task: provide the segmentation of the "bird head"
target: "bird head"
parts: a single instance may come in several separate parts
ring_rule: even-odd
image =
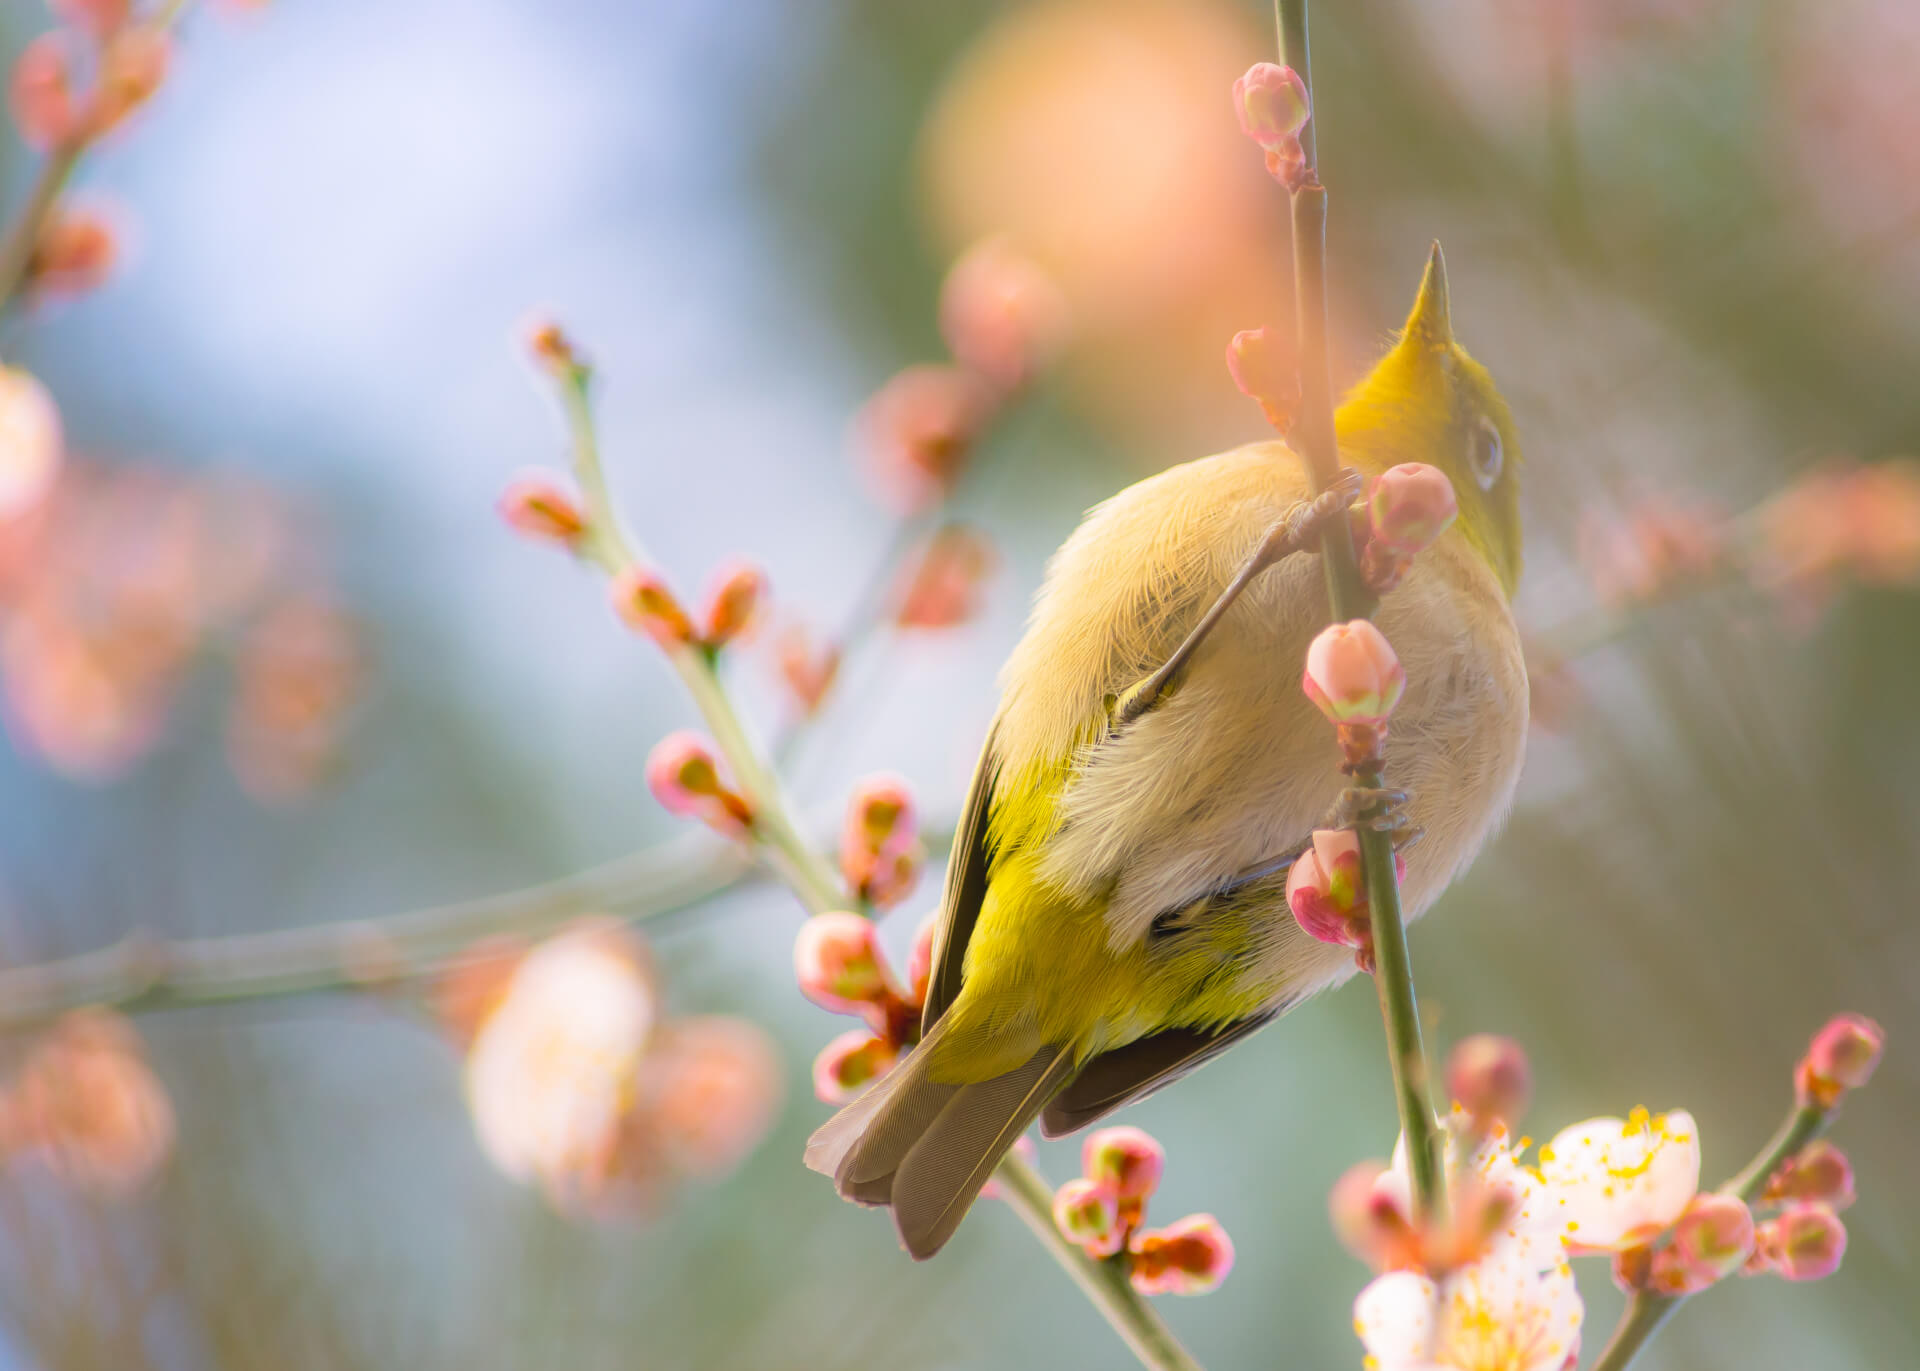
[[[1469,543],[1490,565],[1511,597],[1521,570],[1521,532],[1518,502],[1518,452],[1511,412],[1488,372],[1453,337],[1444,258],[1436,242],[1407,323],[1397,343],[1347,396],[1335,417],[1342,458],[1370,475],[1402,462],[1428,462],[1444,471],[1454,486],[1460,511],[1457,526]]]

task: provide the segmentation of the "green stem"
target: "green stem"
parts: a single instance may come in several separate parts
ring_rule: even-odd
[[[1768,1181],[1783,1164],[1825,1131],[1833,1112],[1810,1104],[1799,1104],[1783,1123],[1771,1140],[1742,1171],[1719,1187],[1720,1193],[1731,1195],[1750,1205],[1760,1198]],[[1627,1371],[1642,1348],[1690,1296],[1671,1296],[1642,1291],[1632,1295],[1618,1325],[1590,1371]]]
[[[1402,1129],[1407,1141],[1414,1201],[1420,1213],[1438,1218],[1447,1203],[1441,1175],[1442,1139],[1436,1123],[1390,835],[1363,828],[1359,835],[1369,899],[1376,966],[1375,976]],[[1316,493],[1334,482],[1339,466],[1327,329],[1326,245],[1327,193],[1318,176],[1316,128],[1321,119],[1317,107],[1300,134],[1305,170],[1291,197],[1297,335],[1299,340],[1302,404],[1293,439],[1305,458]],[[1324,530],[1322,550],[1330,606],[1337,622],[1371,614],[1374,600],[1359,577],[1348,520],[1334,520]],[[1313,103],[1307,0],[1275,0],[1281,60],[1300,77]],[[1377,767],[1354,778],[1359,786],[1380,787],[1383,780]]]
[[[712,658],[695,644],[668,653],[669,660],[705,721],[754,813],[753,835],[769,861],[812,914],[858,906],[849,903],[833,868],[794,825],[777,779],[761,757],[716,671]],[[623,527],[605,475],[591,402],[591,371],[577,361],[562,370],[561,396],[573,442],[573,465],[588,515],[589,535],[583,552],[610,574],[648,562],[644,547]]]
[[[1009,1153],[995,1172],[1003,1196],[1036,1237],[1125,1341],[1143,1365],[1155,1371],[1201,1371],[1200,1367],[1158,1315],[1157,1310],[1132,1287],[1124,1261],[1116,1259],[1095,1260],[1063,1236],[1053,1221],[1051,1189],[1035,1168],[1018,1155]]]
[[[24,204],[0,241],[0,313],[12,307],[24,288],[32,258],[45,221],[73,173],[86,147],[85,138],[76,138],[53,148],[42,163]]]

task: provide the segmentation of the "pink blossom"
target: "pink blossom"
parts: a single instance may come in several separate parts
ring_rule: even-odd
[[[96,39],[104,38],[127,23],[131,8],[131,0],[51,0],[50,8],[61,22]]]
[[[1061,1233],[1096,1258],[1108,1257],[1119,1251],[1126,1238],[1125,1229],[1120,1219],[1117,1200],[1109,1188],[1086,1178],[1075,1178],[1062,1185],[1056,1193],[1053,1206],[1054,1221]]]
[[[851,1030],[832,1039],[814,1059],[812,1079],[816,1097],[828,1104],[839,1105],[848,1102],[869,1084],[892,1068],[898,1057],[898,1049],[885,1038],[863,1030]]]
[[[1164,1228],[1137,1231],[1129,1241],[1132,1285],[1142,1294],[1203,1294],[1217,1288],[1230,1272],[1234,1262],[1234,1247],[1224,1228],[1213,1215],[1204,1213],[1187,1216]]]
[[[949,525],[936,532],[904,570],[897,593],[894,622],[902,628],[944,629],[960,625],[977,616],[983,604],[983,589],[998,560],[992,543],[980,532],[963,526]]]
[[[1293,863],[1285,887],[1289,908],[1304,932],[1319,941],[1355,948],[1357,964],[1370,972],[1373,958],[1370,913],[1358,836],[1351,830],[1314,830],[1310,848]],[[1395,854],[1396,873],[1404,872],[1404,862]]]
[[[1456,519],[1459,507],[1450,481],[1439,468],[1424,463],[1404,463],[1388,469],[1375,479],[1369,501],[1371,536],[1401,557],[1411,557],[1432,544]]]
[[[44,150],[76,139],[81,129],[81,118],[73,90],[71,45],[66,34],[51,31],[31,40],[16,60],[10,83],[10,102],[14,121],[26,143]]]
[[[712,1177],[731,1172],[761,1142],[776,1117],[783,1092],[779,1055],[769,1036],[753,1022],[733,1016],[705,1015],[670,1020],[657,1031],[643,1068],[641,1105],[668,1161],[683,1174]]]
[[[1848,1237],[1844,1224],[1828,1205],[1816,1203],[1798,1203],[1788,1206],[1779,1216],[1762,1225],[1756,1239],[1755,1266],[1793,1282],[1823,1279],[1837,1271],[1846,1252]]]
[[[569,548],[577,547],[587,530],[586,516],[574,498],[545,474],[528,474],[515,479],[504,491],[498,503],[499,512],[509,527],[526,536],[558,543]]]
[[[1165,1155],[1163,1147],[1142,1129],[1130,1126],[1115,1126],[1098,1130],[1088,1135],[1083,1145],[1083,1176],[1110,1193],[1123,1205],[1141,1206],[1157,1189],[1164,1169]]]
[[[839,664],[839,650],[831,644],[818,643],[804,624],[788,622],[775,637],[773,647],[774,665],[780,679],[799,706],[803,715],[810,716],[818,710],[836,678]]]
[[[1735,1196],[1710,1192],[1695,1196],[1674,1226],[1670,1243],[1652,1253],[1643,1287],[1666,1295],[1696,1294],[1739,1270],[1755,1247],[1755,1224],[1747,1205]]]
[[[1410,1270],[1379,1276],[1364,1289],[1354,1304],[1354,1325],[1373,1371],[1565,1371],[1578,1355],[1584,1310],[1571,1269],[1563,1257],[1543,1271],[1513,1248],[1501,1248],[1482,1261],[1436,1278]]]
[[[1229,343],[1226,352],[1227,366],[1237,388],[1244,394],[1258,402],[1270,424],[1283,434],[1290,430],[1301,397],[1297,355],[1285,337],[1277,330],[1263,327],[1236,333]]]
[[[1849,1090],[1868,1084],[1884,1048],[1885,1032],[1876,1022],[1858,1014],[1846,1013],[1834,1017],[1816,1033],[1795,1075],[1802,1101],[1822,1107],[1832,1107]]]
[[[1038,265],[1016,251],[1006,238],[995,237],[974,245],[953,264],[941,288],[939,304],[940,328],[957,362],[991,379],[1001,390],[1012,391],[1027,382],[1058,353],[1068,330],[1068,305],[1060,289]]]
[[[992,392],[979,377],[961,368],[932,364],[907,367],[884,384],[865,405],[857,421],[871,472],[884,498],[903,514],[922,511],[942,502],[962,472],[994,404]]]
[[[110,275],[119,253],[118,234],[110,217],[98,209],[67,203],[56,205],[41,226],[28,266],[28,284],[39,296],[76,295],[98,288]]]
[[[1474,1120],[1484,1125],[1497,1121],[1512,1126],[1525,1112],[1532,1094],[1531,1068],[1524,1050],[1514,1039],[1492,1034],[1477,1034],[1460,1041],[1448,1056],[1445,1076],[1450,1097]]]
[[[893,906],[912,892],[925,853],[918,836],[916,807],[905,781],[895,775],[879,774],[862,779],[851,796],[842,827],[840,861],[843,876],[860,897],[883,908]]]
[[[916,1008],[924,1005],[929,988],[932,973],[935,942],[940,926],[940,915],[936,912],[925,917],[918,927],[907,966],[908,1000]]]
[[[1309,95],[1303,79],[1289,67],[1263,62],[1254,65],[1233,83],[1232,91],[1235,109],[1242,132],[1265,149],[1277,149],[1297,140],[1311,113]]]
[[[1856,1198],[1853,1170],[1845,1154],[1835,1145],[1824,1140],[1815,1140],[1782,1164],[1769,1180],[1763,1198],[1770,1203],[1801,1201],[1821,1203],[1838,1212],[1851,1206]]]
[[[1370,620],[1360,619],[1324,628],[1309,646],[1302,681],[1303,690],[1332,722],[1383,726],[1399,702],[1405,687],[1405,674],[1389,641]]]
[[[650,788],[661,804],[672,813],[697,818],[726,836],[741,836],[752,823],[752,811],[747,801],[723,780],[712,742],[698,733],[684,730],[670,734],[657,744],[648,758],[647,775]]]
[[[164,1089],[146,1061],[140,1039],[128,1021],[112,1011],[85,1008],[60,1018],[30,1049],[6,1098],[6,1126],[0,1139],[0,1163],[12,1155],[40,1162],[59,1180],[87,1192],[112,1197],[122,1196],[141,1186],[160,1168],[172,1149],[176,1131],[173,1111]]]
[[[726,563],[715,573],[706,593],[701,614],[700,640],[709,647],[719,647],[730,641],[752,625],[767,594],[767,578],[760,568],[740,558]]]
[[[157,92],[166,76],[171,60],[172,42],[167,33],[158,27],[141,25],[121,28],[108,39],[100,54],[89,131],[95,138],[113,130]]]
[[[859,1013],[888,997],[891,984],[881,955],[877,933],[871,921],[851,912],[829,912],[810,917],[801,927],[794,944],[794,969],[802,993],[817,1004],[834,1012]]]
[[[630,565],[617,572],[609,583],[609,596],[616,611],[627,626],[645,634],[664,650],[673,651],[693,643],[697,636],[693,623],[658,570],[648,566]]]

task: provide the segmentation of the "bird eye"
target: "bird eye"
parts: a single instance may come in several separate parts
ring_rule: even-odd
[[[1489,490],[1500,478],[1503,467],[1503,446],[1500,432],[1491,419],[1483,416],[1478,421],[1472,441],[1471,459],[1474,476],[1482,490]]]

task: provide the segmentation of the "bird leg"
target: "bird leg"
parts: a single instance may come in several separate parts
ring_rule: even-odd
[[[1285,557],[1312,547],[1330,520],[1343,517],[1364,484],[1359,472],[1344,467],[1330,486],[1320,494],[1296,507],[1269,529],[1262,542],[1191,631],[1159,668],[1124,694],[1112,706],[1113,727],[1123,727],[1158,705],[1204,640],[1256,576]]]

